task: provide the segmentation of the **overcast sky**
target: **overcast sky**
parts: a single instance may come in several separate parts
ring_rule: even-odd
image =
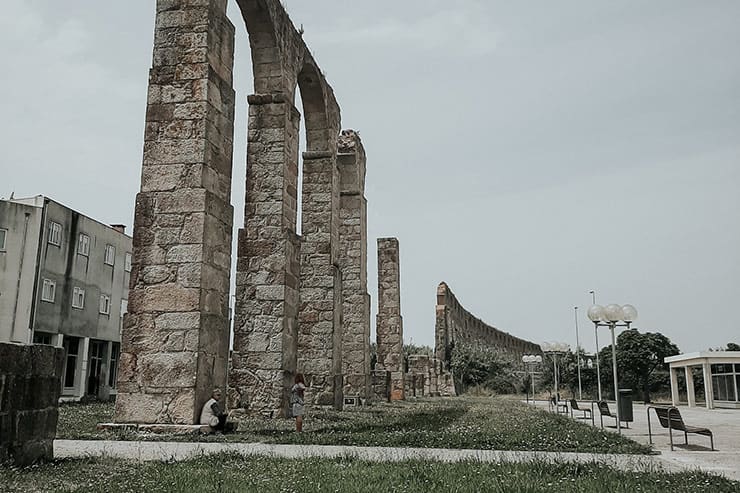
[[[376,303],[376,237],[398,236],[400,245],[405,341],[433,345],[435,291],[444,279],[467,309],[496,327],[535,342],[564,341],[575,347],[574,306],[578,305],[582,344],[589,352],[594,346],[593,329],[585,315],[595,289],[598,303],[631,303],[639,309],[639,330],[664,332],[687,353],[740,341],[740,131],[740,1],[655,0],[463,1],[420,0],[357,2],[287,0],[287,7],[334,89],[342,109],[343,127],[359,130],[368,153],[369,249],[370,292]],[[151,61],[155,1],[3,0],[0,45],[5,47],[0,89],[0,197],[44,194],[104,222],[132,224],[134,201],[139,185],[148,69]],[[241,224],[244,199],[246,96],[253,92],[247,32],[232,0],[229,11],[237,30],[236,88],[238,97],[233,204]]]

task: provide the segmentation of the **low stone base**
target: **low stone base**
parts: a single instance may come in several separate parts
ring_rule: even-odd
[[[211,426],[205,425],[187,425],[165,424],[146,424],[124,423],[99,423],[96,428],[101,431],[136,432],[144,433],[167,434],[182,435],[203,433],[207,434],[212,432]]]

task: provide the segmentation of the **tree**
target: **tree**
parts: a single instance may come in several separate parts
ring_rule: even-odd
[[[650,402],[650,391],[663,386],[663,379],[656,377],[656,372],[667,371],[668,367],[664,362],[664,358],[679,354],[679,348],[667,337],[660,333],[641,333],[635,329],[623,331],[618,337],[616,351],[620,386],[629,386],[642,392],[644,402]],[[611,346],[606,346],[600,352],[602,388],[611,390],[612,374],[612,357]]]
[[[484,345],[463,343],[458,342],[452,346],[450,366],[454,376],[456,387],[465,391],[468,387],[479,385],[484,386],[499,393],[512,393],[520,383],[519,379],[513,376],[514,368],[511,361],[497,350]]]
[[[740,345],[736,343],[731,342],[727,344],[726,352],[727,351],[740,351]]]

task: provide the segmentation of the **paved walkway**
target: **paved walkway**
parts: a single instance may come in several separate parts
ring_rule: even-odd
[[[285,445],[254,443],[170,442],[130,441],[110,441],[54,440],[54,456],[59,458],[111,457],[138,461],[161,460],[185,460],[203,455],[225,452],[231,453],[289,458],[322,457],[330,458],[353,457],[376,462],[409,460],[414,459],[447,462],[470,460],[488,463],[542,461],[546,462],[563,461],[586,463],[594,462],[628,471],[651,471],[655,470],[676,471],[695,469],[690,465],[666,463],[658,456],[646,456],[611,454],[566,453],[451,449],[368,447],[301,445]]]
[[[710,410],[700,407],[690,408],[680,405],[679,410],[684,421],[688,426],[705,427],[713,430],[715,451],[711,451],[709,437],[693,434],[688,435],[689,446],[684,445],[684,432],[674,431],[673,435],[675,451],[671,451],[668,430],[660,426],[655,411],[651,410],[650,420],[652,431],[654,448],[661,453],[660,459],[663,464],[667,464],[672,470],[693,468],[725,475],[728,478],[740,481],[740,410],[732,409],[716,409]],[[648,444],[649,440],[647,414],[647,405],[634,403],[633,408],[634,422],[630,423],[630,428],[621,428],[624,435],[638,442]],[[605,429],[616,432],[613,418],[604,417]],[[595,426],[600,427],[599,412],[595,409]],[[547,409],[547,401],[538,401],[537,406]],[[610,403],[611,412],[617,412],[614,403]],[[591,425],[591,420],[578,420]],[[574,412],[576,418],[584,413]]]
[[[398,461],[414,459],[449,462],[472,460],[488,463],[546,461],[594,462],[628,471],[662,470],[672,472],[698,469],[724,475],[731,479],[740,480],[740,410],[710,410],[681,407],[681,413],[688,425],[708,427],[715,432],[715,451],[710,451],[708,437],[689,435],[689,448],[683,445],[683,433],[674,433],[675,451],[670,452],[668,431],[660,427],[654,415],[650,418],[653,425],[653,442],[660,455],[646,456],[611,454],[566,453],[412,448],[368,447],[301,445],[285,445],[254,443],[201,443],[183,442],[54,440],[54,453],[57,458],[103,456],[141,461],[158,460],[185,460],[194,457],[222,452],[290,458],[319,457],[355,457],[372,461]],[[646,406],[634,404],[634,420],[629,429],[622,429],[625,435],[639,442],[648,443]],[[546,408],[548,403],[540,401],[537,405]],[[613,423],[613,419],[605,419],[605,425]],[[596,426],[599,426],[599,417],[596,411]],[[580,421],[591,425],[590,420]]]

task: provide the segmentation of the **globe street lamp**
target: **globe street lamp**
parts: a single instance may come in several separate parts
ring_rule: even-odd
[[[545,343],[542,347],[544,353],[548,353],[552,355],[554,367],[554,388],[555,392],[554,394],[557,401],[559,401],[559,387],[558,368],[557,357],[570,351],[570,345],[563,343]]]
[[[617,404],[617,428],[619,433],[621,433],[621,416],[618,395],[618,380],[616,354],[615,327],[625,327],[629,329],[632,322],[637,319],[637,311],[635,307],[629,304],[622,306],[614,304],[610,304],[605,307],[598,305],[594,305],[589,309],[588,314],[589,319],[594,323],[596,331],[601,326],[610,328],[612,345],[613,374],[614,392],[615,400]],[[601,394],[599,398],[601,401]]]
[[[533,402],[537,403],[536,402],[535,395],[535,388],[534,373],[533,369],[534,365],[542,363],[542,357],[539,355],[523,355],[522,359],[530,373],[530,376],[532,388],[532,394]]]

